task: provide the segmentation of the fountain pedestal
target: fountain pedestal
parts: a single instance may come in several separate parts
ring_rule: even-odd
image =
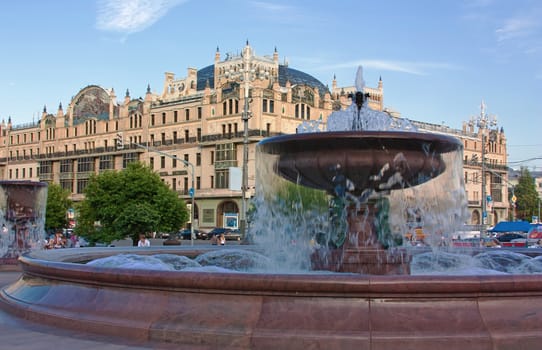
[[[369,202],[359,208],[355,206],[350,206],[347,210],[347,215],[348,231],[343,245],[336,248],[327,248],[317,249],[313,254],[311,258],[312,268],[316,270],[326,270],[336,272],[341,272],[358,273],[376,275],[399,275],[410,274],[410,263],[411,257],[407,252],[402,249],[386,249],[379,241],[376,233],[375,222],[378,210],[374,202]]]
[[[45,236],[44,226],[45,222],[44,218],[47,199],[47,183],[43,182],[39,182],[12,180],[0,181],[0,265],[16,265],[18,257],[28,252],[33,248],[39,247],[40,242],[44,240]]]

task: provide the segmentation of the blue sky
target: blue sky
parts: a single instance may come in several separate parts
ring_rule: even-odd
[[[376,86],[380,76],[384,81],[385,106],[401,112],[404,117],[461,129],[462,122],[480,114],[480,104],[483,99],[489,115],[494,115],[507,136],[510,166],[528,166],[530,170],[542,170],[542,160],[522,161],[542,156],[542,2],[537,0],[432,0],[332,1],[170,0],[20,0],[0,2],[0,118],[6,120],[10,115],[15,125],[38,120],[44,105],[55,114],[60,101],[65,108],[81,88],[93,84],[114,89],[120,99],[128,88],[132,97],[143,96],[149,83],[153,91],[161,92],[165,71],[174,72],[178,78],[185,76],[187,67],[202,68],[213,63],[215,50],[218,46],[223,56],[228,52],[239,53],[248,38],[257,55],[271,55],[276,46],[281,61],[287,60],[290,67],[307,72],[330,86],[334,74],[340,86],[353,86],[357,67],[363,65],[366,85]]]

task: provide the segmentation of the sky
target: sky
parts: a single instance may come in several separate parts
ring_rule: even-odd
[[[366,86],[376,87],[381,77],[384,85],[384,106],[400,112],[405,118],[462,129],[463,122],[480,117],[482,100],[485,106],[486,117],[496,117],[498,129],[503,128],[508,142],[509,165],[514,168],[524,166],[533,171],[542,171],[542,20],[542,1],[536,0],[380,0],[345,0],[336,2],[316,0],[216,0],[20,0],[0,2],[0,119],[11,117],[14,126],[38,120],[44,107],[54,114],[61,102],[65,109],[80,89],[93,84],[114,89],[120,101],[128,88],[132,99],[144,95],[149,84],[153,92],[161,93],[165,72],[173,72],[177,78],[185,77],[189,67],[200,68],[213,64],[217,46],[224,58],[227,53],[239,54],[247,40],[258,56],[272,55],[276,47],[281,63],[288,62],[289,67],[306,72],[330,87],[334,76],[339,86],[353,86],[358,66],[362,65]]]

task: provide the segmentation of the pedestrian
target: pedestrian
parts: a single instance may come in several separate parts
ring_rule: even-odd
[[[221,234],[219,238],[219,241],[220,245],[223,245],[221,246],[225,245],[225,240],[226,242],[225,235],[223,234]]]
[[[150,241],[146,238],[145,234],[140,234],[139,236],[138,247],[150,247]]]

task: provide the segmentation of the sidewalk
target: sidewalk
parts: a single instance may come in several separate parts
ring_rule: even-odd
[[[120,339],[62,329],[57,329],[53,327],[38,324],[17,318],[7,313],[0,309],[0,348],[14,350],[48,350],[53,348],[64,349],[91,350],[91,349],[110,350],[137,349],[184,349],[187,347],[177,344],[131,344],[125,339]],[[0,289],[18,279],[21,273],[16,266],[0,266]]]

